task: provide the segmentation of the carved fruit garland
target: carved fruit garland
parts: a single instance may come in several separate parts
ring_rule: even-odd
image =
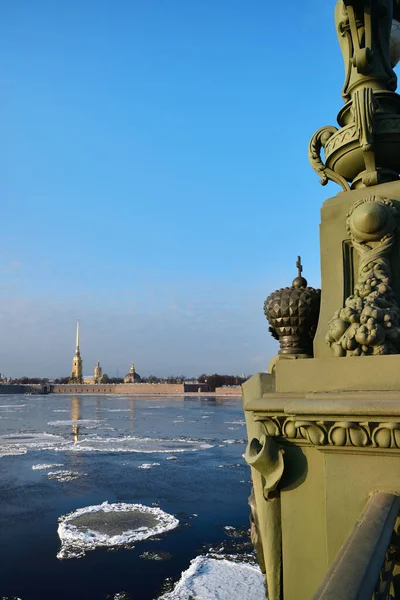
[[[392,202],[385,198],[370,196],[354,204],[347,216],[347,230],[360,259],[358,279],[353,292],[345,301],[345,306],[336,311],[328,325],[329,329],[325,338],[336,356],[351,356],[393,354],[400,353],[400,311],[390,285],[391,273],[389,255],[394,242],[396,226],[396,210]]]

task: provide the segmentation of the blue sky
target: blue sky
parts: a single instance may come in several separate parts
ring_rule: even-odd
[[[323,189],[308,163],[307,146],[311,135],[322,125],[334,124],[342,102],[343,67],[333,23],[334,0],[277,3],[260,0],[64,0],[17,0],[0,4],[1,141],[0,330],[0,371],[10,375],[66,376],[71,369],[76,317],[81,317],[83,369],[89,375],[98,358],[109,375],[127,372],[133,359],[139,373],[198,375],[203,372],[250,373],[264,370],[277,349],[263,314],[263,300],[273,290],[291,283],[299,253],[310,285],[319,286],[318,212],[325,198],[340,192],[334,183]]]

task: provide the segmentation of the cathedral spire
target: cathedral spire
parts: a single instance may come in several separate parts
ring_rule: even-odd
[[[80,353],[80,333],[79,328],[80,324],[79,317],[77,321],[76,338],[76,348],[75,355],[72,362],[72,370],[70,380],[71,383],[83,383],[82,370],[82,359]]]
[[[79,324],[80,326],[79,317],[77,320],[76,338],[76,354],[79,354],[80,350],[79,345],[80,339]]]

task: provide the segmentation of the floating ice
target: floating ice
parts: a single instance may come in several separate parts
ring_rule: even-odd
[[[193,598],[200,600],[265,600],[264,578],[258,566],[249,564],[243,564],[224,559],[220,560],[204,556],[199,556],[192,561],[189,568],[181,574],[181,578],[172,592],[164,594],[159,600],[189,600]]]
[[[193,451],[208,449],[214,447],[211,445],[202,441],[192,440],[164,439],[148,438],[142,438],[130,436],[119,438],[106,438],[98,436],[90,439],[84,439],[79,441],[69,448],[72,451],[79,451],[122,452],[155,453],[159,454],[163,453]]]
[[[143,464],[138,466],[139,469],[150,469],[154,466],[160,466],[160,463],[156,462],[152,462],[154,463],[143,463]]]
[[[58,534],[61,541],[61,548],[57,555],[58,559],[66,559],[76,557],[82,557],[85,553],[98,547],[107,547],[126,546],[149,537],[158,535],[177,527],[179,521],[173,516],[157,508],[136,504],[119,503],[111,504],[104,502],[103,504],[85,507],[63,516],[59,518]]]
[[[25,454],[30,450],[44,450],[55,449],[64,441],[62,437],[55,435],[44,433],[17,433],[0,436],[0,457],[14,455]]]
[[[47,475],[48,479],[52,480],[56,480],[62,482],[67,482],[72,481],[78,478],[79,477],[79,473],[73,471],[65,470],[60,470],[56,471],[50,471]]]
[[[46,433],[17,433],[0,436],[0,457],[5,456],[24,454],[32,450],[46,450],[80,452],[90,452],[145,453],[162,454],[179,453],[187,451],[195,451],[208,449],[213,447],[208,441],[176,438],[168,439],[144,438],[131,436],[113,437],[108,437],[96,435],[89,436],[74,443],[70,438],[66,439],[62,436]],[[83,421],[63,421],[67,423],[79,424]],[[91,425],[86,427],[90,429]]]
[[[44,464],[40,464],[32,465],[32,470],[46,470],[53,469],[55,468],[64,466],[64,464],[62,463],[58,463],[48,464],[42,463]]]
[[[69,427],[73,425],[77,425],[85,427],[90,426],[97,426],[102,422],[98,420],[54,420],[56,421],[51,421],[47,423],[49,426],[60,427],[66,426]]]

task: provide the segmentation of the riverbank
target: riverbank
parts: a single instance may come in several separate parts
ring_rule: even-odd
[[[229,397],[241,399],[241,387],[218,388],[213,392],[209,392],[202,386],[194,384],[149,384],[137,383],[135,384],[49,384],[44,385],[34,384],[25,385],[15,384],[6,384],[0,385],[0,394],[47,394],[51,393],[58,394],[92,394],[101,395],[105,394],[128,395],[145,397],[182,396],[206,396],[210,397],[220,396]]]

